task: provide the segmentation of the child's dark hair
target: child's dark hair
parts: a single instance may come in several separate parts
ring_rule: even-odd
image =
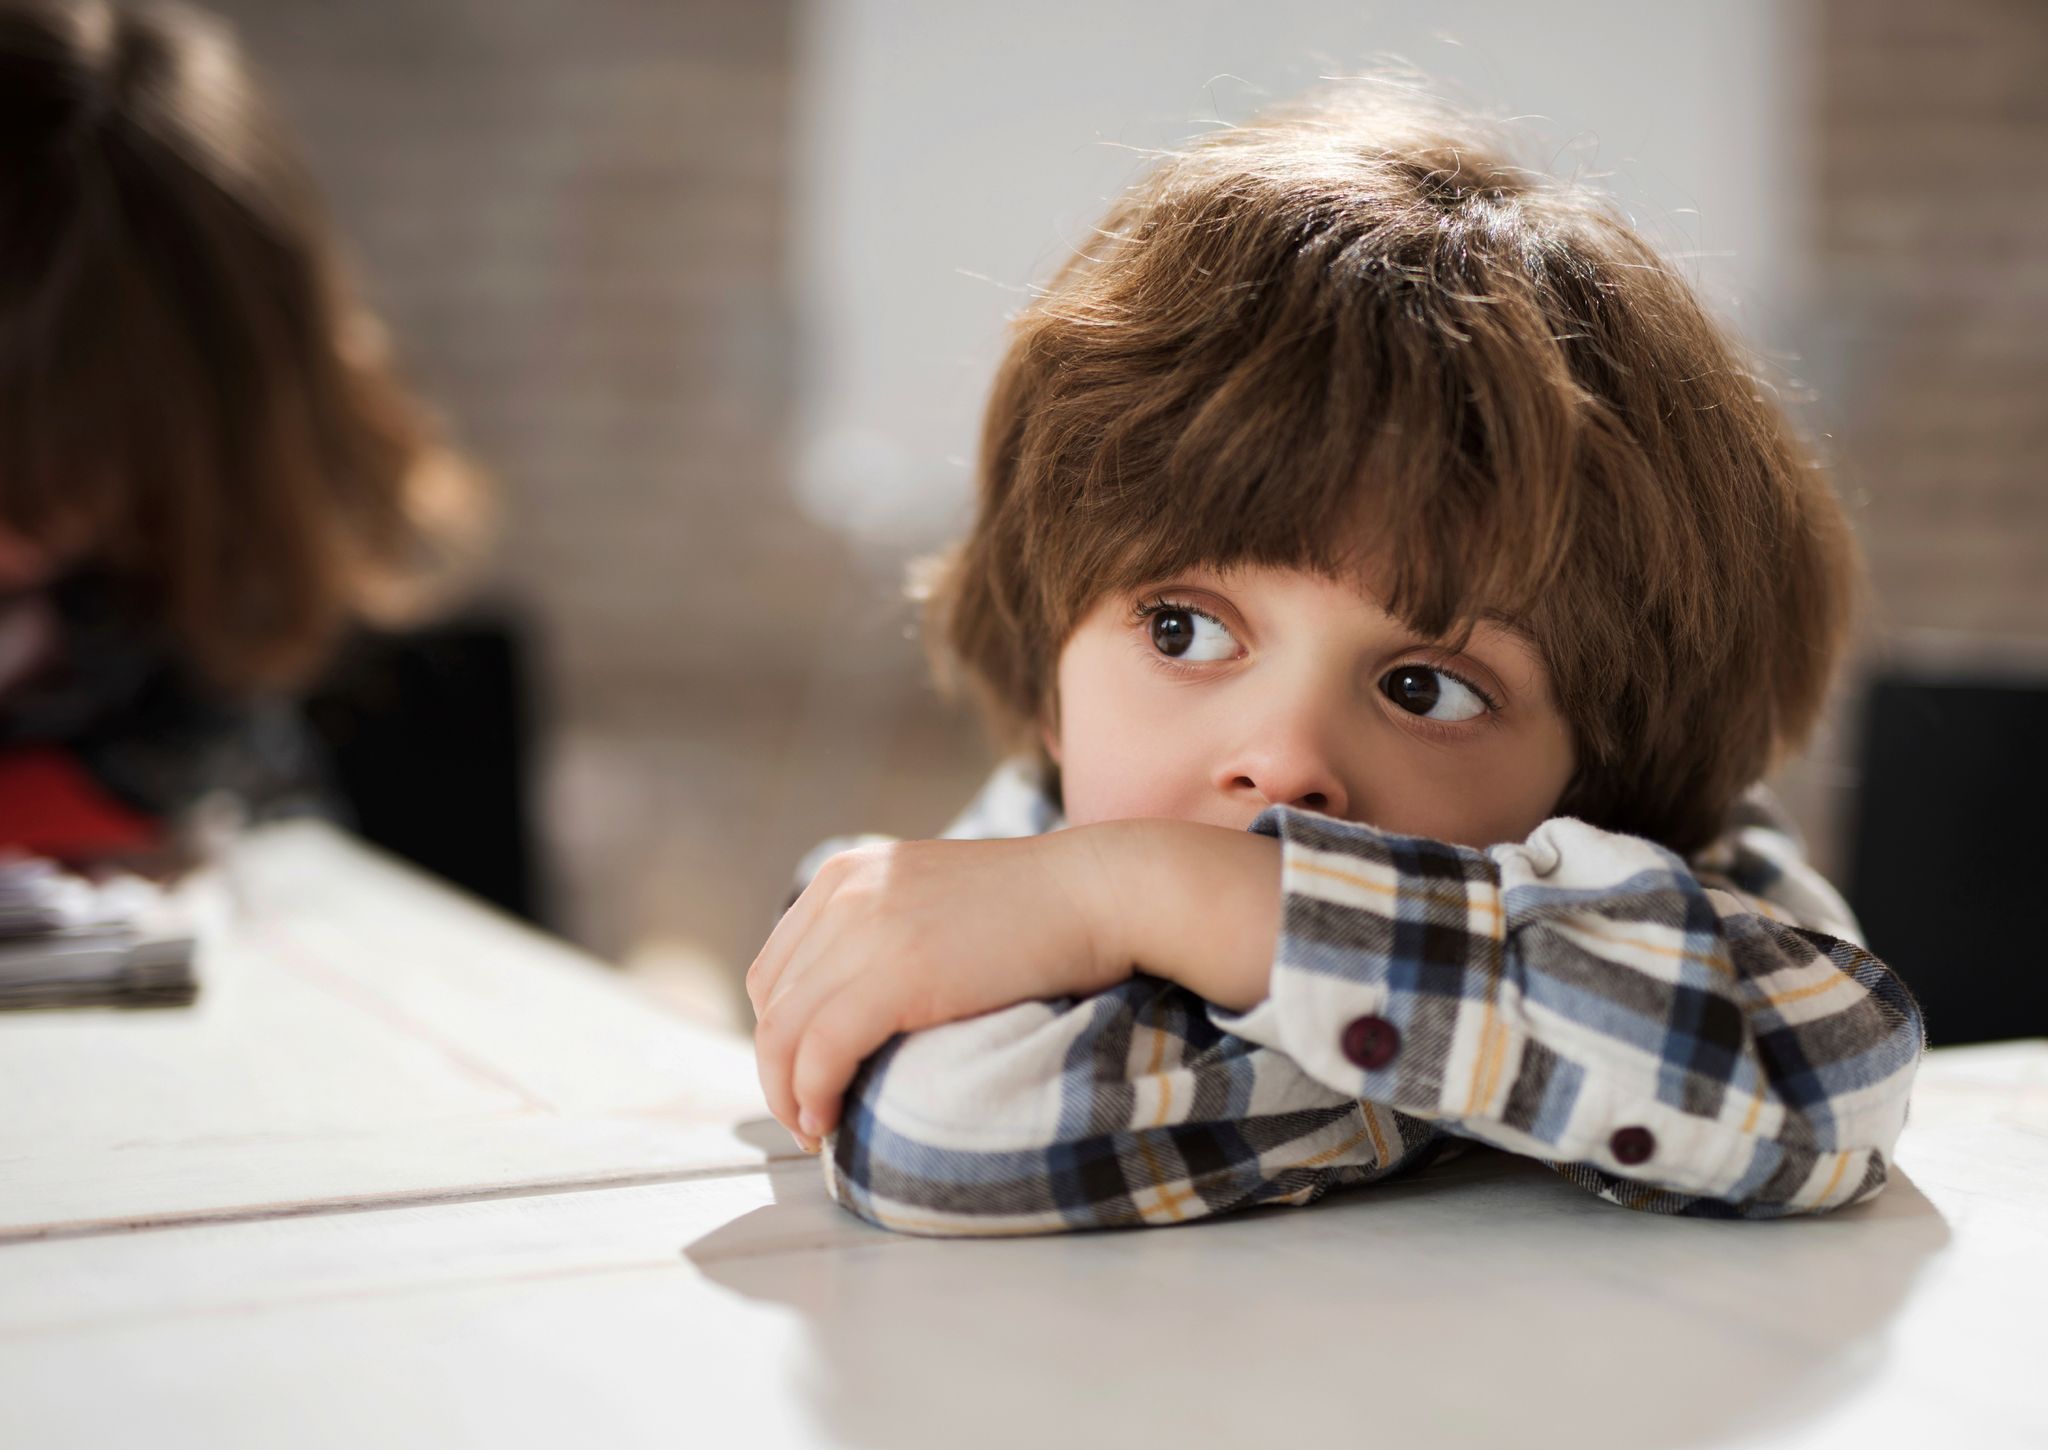
[[[966,675],[1005,746],[1031,748],[1051,710],[1058,650],[1095,600],[1199,564],[1301,565],[1338,577],[1365,563],[1388,584],[1385,606],[1424,636],[1455,638],[1482,614],[1506,619],[1538,643],[1577,749],[1579,770],[1555,811],[1690,852],[1716,835],[1735,796],[1805,740],[1823,707],[1861,582],[1852,532],[1827,479],[1763,384],[1680,278],[1597,194],[1509,165],[1500,138],[1440,104],[1355,88],[1305,103],[1170,153],[1114,204],[1094,239],[1017,318],[986,415],[973,531],[926,575],[927,633],[944,676]]]
[[[120,581],[205,676],[230,688],[294,683],[318,665],[349,618],[400,613],[462,552],[484,500],[479,480],[443,445],[387,367],[379,328],[346,294],[314,187],[249,80],[229,32],[210,16],[177,7],[122,8],[95,0],[0,0],[0,528],[88,560]]]

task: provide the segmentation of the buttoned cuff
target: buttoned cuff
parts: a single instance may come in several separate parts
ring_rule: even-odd
[[[1485,1099],[1487,1063],[1505,1059],[1512,1029],[1495,1011],[1460,1011],[1466,999],[1496,1000],[1505,955],[1500,867],[1486,851],[1399,835],[1278,805],[1263,812],[1249,829],[1279,839],[1283,853],[1283,904],[1269,996],[1246,1013],[1211,1008],[1211,1022],[1232,1034],[1282,1051],[1335,1091],[1435,1118],[1458,1116],[1473,1095]]]

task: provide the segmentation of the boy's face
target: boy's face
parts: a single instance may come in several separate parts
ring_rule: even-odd
[[[1575,767],[1569,727],[1557,711],[1540,654],[1528,639],[1490,620],[1478,624],[1464,653],[1453,656],[1419,638],[1358,587],[1292,568],[1248,567],[1186,574],[1098,601],[1064,645],[1057,666],[1059,717],[1044,739],[1061,768],[1065,813],[1073,825],[1135,817],[1166,817],[1243,829],[1268,804],[1285,803],[1404,834],[1478,847],[1523,839],[1553,811]]]

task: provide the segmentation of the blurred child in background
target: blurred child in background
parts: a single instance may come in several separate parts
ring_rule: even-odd
[[[379,327],[347,291],[334,239],[308,175],[222,23],[185,7],[124,8],[94,0],[0,0],[0,843],[74,858],[151,855],[173,846],[179,820],[202,795],[226,788],[260,811],[318,787],[319,770],[289,699],[316,674],[351,621],[402,618],[441,591],[476,539],[484,490],[392,374]]]

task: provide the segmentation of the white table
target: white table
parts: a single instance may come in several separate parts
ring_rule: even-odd
[[[1895,1181],[1874,1204],[1813,1220],[1733,1224],[1633,1215],[1505,1154],[1476,1154],[1403,1182],[1182,1228],[1021,1240],[927,1241],[871,1230],[827,1202],[817,1168],[763,1113],[746,1045],[672,1017],[590,962],[328,832],[302,827],[266,832],[243,850],[234,930],[205,958],[201,1002],[185,1012],[0,1015],[0,1446],[986,1446],[1330,1444],[1619,1447],[2048,1445],[2048,1041],[1936,1052],[1924,1065]]]

